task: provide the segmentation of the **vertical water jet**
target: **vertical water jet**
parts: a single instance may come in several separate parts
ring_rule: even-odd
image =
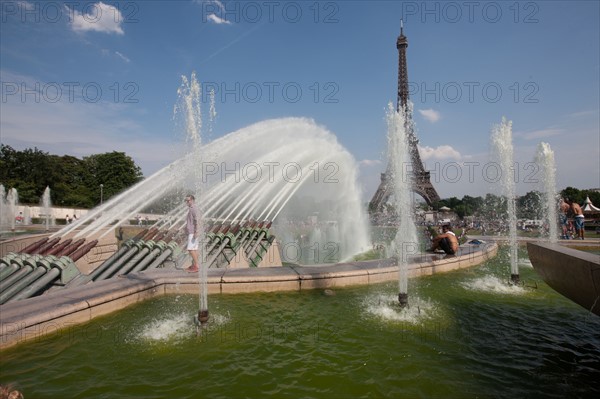
[[[557,205],[556,178],[556,173],[554,153],[549,144],[542,141],[538,146],[535,160],[542,172],[542,186],[544,203],[542,208],[544,211],[545,221],[548,225],[548,238],[551,243],[556,243],[558,240],[558,222]]]
[[[388,154],[391,180],[393,187],[393,207],[398,218],[396,235],[393,242],[394,252],[397,259],[399,270],[399,305],[405,308],[408,304],[408,255],[417,243],[417,234],[413,219],[412,186],[413,182],[411,170],[412,161],[410,157],[406,115],[406,109],[396,111],[390,102],[387,112],[388,140]]]
[[[491,138],[492,146],[492,152],[499,165],[499,180],[501,193],[505,198],[507,202],[507,212],[506,219],[508,226],[508,233],[510,253],[510,279],[512,283],[516,285],[520,283],[518,263],[517,229],[515,184],[517,172],[513,161],[512,126],[512,122],[503,117],[501,123],[493,126]]]

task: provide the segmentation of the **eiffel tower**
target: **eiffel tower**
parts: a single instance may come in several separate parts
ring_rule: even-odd
[[[406,52],[408,45],[407,37],[403,33],[403,26],[401,21],[401,31],[396,44],[399,54],[398,79],[397,106],[397,111],[405,112],[405,128],[407,129],[410,148],[410,153],[413,175],[413,191],[422,196],[429,206],[441,199],[430,181],[430,173],[424,169],[417,146],[419,142],[413,129],[412,115],[407,106],[409,98]],[[376,221],[386,214],[388,200],[393,191],[390,169],[389,163],[385,173],[381,173],[381,182],[369,205],[369,212],[372,220]]]

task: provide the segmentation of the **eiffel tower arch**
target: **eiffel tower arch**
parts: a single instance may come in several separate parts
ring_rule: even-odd
[[[405,126],[409,139],[409,150],[411,159],[413,175],[412,184],[413,191],[421,196],[430,206],[435,202],[439,201],[440,197],[430,181],[430,172],[425,170],[418,151],[418,145],[419,141],[412,127],[412,114],[408,107],[409,93],[406,52],[408,45],[407,37],[403,33],[403,27],[401,24],[401,31],[396,43],[399,54],[398,77],[397,108],[397,112],[405,112]],[[393,183],[390,178],[390,165],[388,165],[385,173],[381,173],[381,182],[369,205],[369,212],[372,220],[376,221],[396,210],[388,209],[388,203],[393,191]]]

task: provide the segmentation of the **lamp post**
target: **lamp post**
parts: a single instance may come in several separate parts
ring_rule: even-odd
[[[103,201],[103,184],[100,184],[100,205],[102,205]]]

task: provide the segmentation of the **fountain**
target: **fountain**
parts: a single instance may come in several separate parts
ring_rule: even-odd
[[[18,193],[16,188],[11,188],[6,194],[6,190],[3,185],[0,184],[0,231],[8,231],[15,232],[15,217],[17,213],[16,211],[18,202]]]
[[[408,303],[407,270],[408,270],[409,254],[415,254],[418,247],[417,233],[413,219],[412,186],[412,178],[408,167],[413,164],[410,159],[407,128],[406,111],[397,112],[389,102],[387,113],[389,163],[394,196],[394,208],[398,216],[399,223],[393,243],[393,250],[397,259],[399,270],[399,290],[398,299],[401,307],[406,307]]]
[[[183,115],[185,124],[186,142],[187,147],[190,148],[189,157],[191,161],[192,171],[192,186],[197,205],[200,209],[197,210],[198,218],[197,222],[198,224],[197,231],[201,232],[197,240],[204,245],[206,238],[204,228],[204,209],[205,205],[203,177],[201,166],[204,160],[202,153],[202,134],[201,93],[200,85],[197,80],[194,71],[189,79],[182,75],[182,84],[178,90],[179,102],[174,111],[175,117],[179,114]],[[197,321],[200,325],[204,325],[208,322],[209,316],[208,306],[207,277],[207,270],[208,266],[205,256],[202,252],[199,257],[199,271],[198,275],[199,281],[199,309],[197,317]],[[211,120],[213,114],[211,111]]]
[[[10,230],[13,231],[15,230],[15,218],[18,201],[18,193],[16,188],[11,188],[6,196],[7,208],[10,224]]]
[[[42,214],[45,220],[45,227],[46,231],[49,231],[50,227],[54,225],[54,217],[52,213],[52,206],[50,192],[50,188],[46,187],[43,194],[41,202],[41,206]]]
[[[160,221],[124,246],[88,277],[113,277],[117,263],[136,273],[89,286],[74,286],[67,297],[63,291],[28,300],[21,309],[12,302],[1,306],[3,340],[18,330],[34,341],[3,352],[0,362],[4,378],[22,383],[26,396],[136,397],[163,396],[190,397],[201,390],[206,396],[441,396],[528,396],[532,391],[560,395],[599,390],[589,382],[598,379],[600,343],[571,351],[582,339],[597,342],[598,322],[586,320],[581,311],[543,286],[539,291],[497,292],[466,290],[463,283],[474,275],[491,272],[499,274],[505,265],[492,258],[480,269],[423,277],[420,292],[434,304],[427,308],[427,317],[412,322],[369,312],[372,287],[344,287],[360,272],[368,283],[387,280],[380,275],[398,275],[398,282],[376,286],[377,295],[398,293],[401,304],[408,304],[407,280],[409,271],[408,254],[416,241],[411,215],[410,179],[406,176],[406,133],[404,117],[390,108],[387,114],[391,164],[396,182],[394,195],[401,222],[393,244],[397,261],[377,260],[371,266],[354,261],[333,266],[296,266],[269,268],[268,282],[275,291],[289,279],[297,292],[261,293],[211,296],[210,324],[204,285],[209,281],[218,293],[237,283],[244,288],[258,283],[251,267],[243,270],[207,270],[219,249],[239,240],[243,251],[257,251],[272,222],[292,244],[298,237],[285,228],[306,216],[303,209],[292,209],[296,198],[313,198],[319,209],[314,226],[305,226],[309,241],[321,244],[335,237],[340,260],[368,247],[366,221],[356,184],[356,163],[327,130],[308,119],[288,118],[261,122],[204,145],[191,141],[193,151],[129,190],[105,202],[86,217],[56,233],[54,239],[70,234],[72,239],[113,233],[111,224],[117,219],[116,227],[167,192],[184,192],[191,187],[202,200],[207,246],[199,278],[171,270],[152,270],[163,255],[170,256],[174,246],[162,252],[147,241],[175,240],[186,209],[177,205]],[[77,327],[68,323],[115,311],[115,302],[124,307],[156,293],[170,293]],[[428,260],[413,275],[434,274],[450,264],[447,259]],[[60,255],[73,244],[36,242],[36,250]],[[40,322],[38,303],[63,300],[46,313],[53,319]],[[201,125],[193,100],[180,109],[191,110],[193,132],[198,133]],[[193,321],[187,314],[197,310],[197,297],[185,285],[200,289],[198,314]],[[567,371],[553,359],[575,356]],[[78,384],[65,383],[64,370],[72,370]],[[568,333],[558,344],[553,332],[558,326]],[[548,297],[561,306],[550,311],[541,299]],[[10,323],[11,317],[27,318],[29,331],[16,322]],[[55,266],[38,272],[49,278],[58,274]],[[192,77],[183,95],[196,94]],[[93,356],[97,361],[82,368],[81,359]],[[202,325],[202,335],[193,334],[194,320]],[[348,273],[332,283],[336,269]],[[324,295],[320,288],[335,286],[336,290]],[[53,367],[43,367],[47,358],[53,358]],[[24,377],[37,366],[35,378]],[[68,308],[68,319],[62,319],[61,311]],[[519,355],[519,365],[508,361]],[[124,287],[118,296],[113,287]],[[324,259],[315,252],[309,258]],[[63,328],[54,335],[39,336]],[[24,299],[29,292],[16,294]],[[152,366],[159,359],[162,367]]]
[[[497,163],[499,170],[498,179],[501,193],[507,202],[507,213],[506,218],[508,225],[510,255],[510,279],[513,285],[519,284],[517,233],[516,202],[515,184],[517,171],[513,162],[512,127],[512,121],[508,121],[503,117],[501,123],[493,126],[491,135],[492,153],[492,157]]]
[[[3,351],[0,360],[3,382],[14,382],[26,397],[70,397],[139,398],[157,396],[192,397],[201,390],[204,396],[249,397],[277,396],[340,397],[486,396],[499,397],[526,397],[533,394],[558,398],[568,396],[593,397],[600,392],[596,382],[600,376],[600,318],[590,318],[586,311],[558,295],[541,281],[539,289],[514,293],[464,289],[463,284],[474,277],[492,274],[502,276],[506,265],[500,256],[486,262],[483,267],[419,278],[420,294],[436,304],[428,318],[415,323],[366,311],[373,294],[395,296],[398,287],[395,281],[374,286],[336,287],[334,296],[325,296],[321,290],[288,292],[223,294],[211,296],[211,321],[199,337],[193,332],[194,324],[188,314],[197,310],[197,296],[177,294],[152,299],[79,326],[70,326],[59,332]],[[539,280],[531,268],[522,268],[523,278]],[[69,370],[76,379],[64,379],[65,370]],[[94,355],[94,362],[81,361]]]
[[[544,206],[543,206],[546,222],[548,225],[548,238],[551,243],[556,243],[558,240],[558,231],[557,227],[558,221],[557,210],[556,173],[554,153],[549,144],[542,141],[538,146],[535,160],[542,173],[542,182],[544,197]]]

